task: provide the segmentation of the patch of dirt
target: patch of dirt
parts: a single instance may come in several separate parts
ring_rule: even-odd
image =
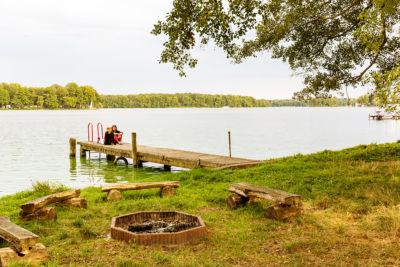
[[[151,221],[138,224],[132,224],[128,226],[128,231],[139,234],[148,233],[167,233],[183,231],[192,228],[199,226],[197,222],[184,222],[176,220],[174,221],[163,221],[165,220],[156,221]]]

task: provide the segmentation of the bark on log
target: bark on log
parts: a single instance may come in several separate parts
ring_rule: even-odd
[[[37,210],[36,211],[32,213],[28,213],[24,211],[22,211],[20,212],[20,216],[19,218],[24,221],[28,221],[32,219],[45,220],[54,220],[58,217],[54,208],[50,207],[51,208],[44,208]]]
[[[69,156],[72,157],[76,157],[76,139],[74,138],[70,138],[70,151]]]
[[[24,263],[29,264],[39,265],[44,263],[47,262],[48,258],[47,252],[45,247],[44,245],[40,243],[36,243],[29,252],[28,254],[21,256],[20,256],[14,248],[6,247],[8,248],[0,248],[0,266],[4,267],[10,264],[20,262]]]
[[[70,198],[72,199],[67,199],[67,200],[55,203],[55,206],[69,206],[81,208],[87,208],[87,200],[83,198]]]
[[[163,182],[150,182],[138,183],[124,184],[120,184],[102,185],[101,188],[102,192],[106,192],[112,190],[136,190],[154,188],[162,188],[167,186],[174,187],[179,187],[180,183],[179,181],[167,181]]]
[[[19,253],[24,254],[28,253],[31,248],[37,243],[39,237],[33,233],[15,224],[10,221],[9,217],[5,216],[0,216],[0,238],[1,238],[12,244]]]
[[[260,198],[281,204],[292,205],[296,205],[301,203],[301,196],[293,194],[283,191],[259,186],[255,186],[250,184],[242,183],[238,183],[230,185],[229,190],[230,191],[245,197],[255,197]]]
[[[233,209],[244,206],[248,200],[248,198],[243,197],[237,194],[233,194],[229,196],[228,197],[226,200],[227,206],[232,209]]]
[[[276,204],[269,207],[268,206],[267,213],[267,217],[272,219],[281,220],[287,218],[291,216],[297,215],[301,213],[301,207],[299,206],[289,205],[291,206],[279,204]]]
[[[171,197],[176,195],[176,191],[175,191],[174,187],[168,186],[164,187],[163,186],[160,190],[160,193],[161,197]]]
[[[115,201],[122,200],[122,194],[117,190],[112,190],[107,193],[107,201]]]
[[[57,193],[39,198],[26,203],[21,205],[22,210],[26,213],[32,213],[50,204],[58,202],[77,197],[79,197],[79,196],[81,192],[79,189],[75,190],[74,190]]]

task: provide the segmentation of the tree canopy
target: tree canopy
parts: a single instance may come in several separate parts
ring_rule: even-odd
[[[211,42],[224,50],[228,58],[238,63],[249,57],[258,56],[267,51],[272,57],[281,59],[289,64],[292,70],[304,77],[304,89],[294,95],[300,99],[331,97],[334,92],[343,92],[344,88],[370,84],[374,94],[381,99],[382,105],[393,108],[400,98],[400,0],[394,0],[225,0],[174,0],[172,9],[166,16],[165,20],[156,23],[152,32],[156,35],[165,34],[167,38],[160,59],[160,63],[172,63],[179,74],[184,76],[186,67],[194,68],[198,60],[192,56],[193,50],[199,45],[205,45]]]

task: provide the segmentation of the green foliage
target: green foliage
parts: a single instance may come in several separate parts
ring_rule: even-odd
[[[34,192],[37,192],[43,194],[51,194],[68,190],[69,188],[64,185],[60,183],[50,182],[46,181],[44,182],[36,181],[32,183],[32,188]]]
[[[266,107],[270,106],[269,101],[262,99],[258,100],[248,96],[226,95],[212,95],[188,93],[183,93],[181,94],[150,94],[128,95],[103,95],[101,99],[103,106],[107,108],[157,108],[180,107],[222,107],[226,106],[233,107]]]
[[[14,83],[10,84],[2,83],[0,85],[0,107],[9,104],[14,108],[44,108],[48,109],[67,108],[88,108],[92,102],[94,107],[101,107],[100,98],[99,93],[90,86],[79,86],[75,83],[69,83],[64,87],[56,84],[45,88],[27,87],[22,87],[21,85]]]
[[[105,200],[106,193],[95,187],[83,188],[81,197],[88,200],[87,210],[73,207],[55,207],[58,217],[56,221],[34,221],[25,222],[18,219],[21,204],[52,192],[46,182],[34,191],[26,191],[0,198],[0,214],[8,216],[15,223],[39,235],[41,243],[46,246],[50,262],[45,266],[154,266],[158,265],[175,266],[224,266],[228,265],[247,266],[297,266],[345,266],[349,265],[364,266],[374,263],[380,266],[394,265],[398,261],[400,221],[400,142],[378,145],[363,145],[339,151],[324,151],[308,155],[300,155],[271,160],[257,167],[239,170],[216,170],[200,169],[170,173],[155,177],[151,181],[176,180],[182,182],[175,197],[161,199],[157,189],[122,191],[124,200],[111,202]],[[162,245],[144,246],[118,241],[109,237],[111,218],[118,215],[145,210],[176,210],[201,216],[207,227],[207,237],[182,245]],[[257,201],[251,205],[233,210],[227,208],[225,200],[231,194],[228,189],[230,183],[244,182],[283,190],[301,195],[303,200],[303,211],[301,215],[278,221],[266,218],[266,209],[271,203],[264,201]],[[123,174],[114,166],[109,175],[132,177],[132,169],[125,169],[127,173]],[[135,177],[134,182],[149,182],[148,178],[139,179]]]
[[[369,82],[374,85],[377,96],[383,98],[382,105],[399,104],[399,80],[400,56],[398,52],[400,45],[400,2],[396,0],[340,0],[328,1],[312,0],[308,1],[278,0],[229,1],[175,0],[172,8],[164,20],[155,24],[152,34],[158,35],[165,34],[167,38],[160,59],[160,63],[172,63],[181,76],[185,76],[185,67],[195,67],[198,59],[191,57],[196,45],[214,44],[224,50],[228,58],[240,63],[247,58],[267,53],[274,58],[279,58],[288,63],[295,72],[303,74],[305,87],[302,91],[295,94],[298,99],[317,98],[325,98],[331,96],[331,92],[340,91],[349,86],[356,86]]]
[[[4,89],[1,85],[0,83],[0,107],[2,107],[9,103],[9,95],[8,91]]]

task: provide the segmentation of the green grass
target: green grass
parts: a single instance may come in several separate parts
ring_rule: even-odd
[[[269,161],[258,167],[242,170],[226,170],[222,171],[201,169],[161,175],[153,180],[180,180],[182,185],[177,190],[177,196],[170,198],[160,198],[157,189],[123,192],[124,200],[116,202],[105,202],[105,193],[101,193],[99,188],[90,187],[82,190],[82,196],[88,200],[88,208],[55,207],[58,217],[57,221],[37,221],[23,222],[18,219],[19,205],[27,201],[53,192],[65,190],[62,185],[35,184],[33,191],[27,191],[0,198],[0,214],[10,216],[11,220],[39,235],[40,241],[47,247],[50,259],[46,266],[156,266],[228,266],[232,265],[263,266],[285,265],[294,266],[320,265],[337,266],[365,266],[400,265],[399,251],[400,223],[400,142],[390,144],[361,146],[339,151],[325,151],[309,155],[299,155]],[[109,239],[109,227],[113,216],[143,210],[177,210],[200,215],[207,225],[207,237],[189,244],[174,246],[139,246]],[[279,189],[302,195],[305,208],[302,215],[281,221],[267,219],[265,210],[270,203],[257,202],[247,207],[231,210],[226,207],[225,200],[229,194],[228,185],[237,182],[245,182]]]

